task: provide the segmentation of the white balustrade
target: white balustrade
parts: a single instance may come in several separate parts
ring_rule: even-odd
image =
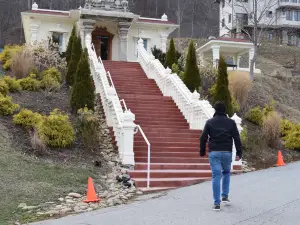
[[[213,117],[215,111],[211,105],[207,100],[200,100],[200,94],[196,92],[192,93],[178,76],[177,74],[173,74],[169,68],[165,69],[158,59],[154,59],[153,55],[148,53],[144,48],[142,39],[140,39],[137,44],[138,56],[138,61],[149,79],[154,79],[164,96],[170,96],[174,101],[189,124],[191,129],[202,130],[204,127],[207,120]],[[232,118],[237,124],[240,133],[242,130],[241,123],[241,119],[235,114]],[[234,158],[235,158],[236,152],[235,147],[233,147]],[[238,161],[235,165],[240,163]]]
[[[118,148],[119,156],[121,160],[124,165],[135,165],[134,158],[133,146],[134,140],[134,132],[136,125],[134,122],[135,118],[134,114],[128,110],[123,111],[122,107],[112,80],[109,73],[105,69],[102,61],[100,57],[98,59],[94,47],[91,41],[90,34],[87,34],[85,44],[87,48],[89,57],[89,61],[91,73],[95,85],[96,93],[100,95],[101,100],[106,118],[106,121],[109,127],[112,127]]]

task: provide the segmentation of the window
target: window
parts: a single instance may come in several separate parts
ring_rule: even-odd
[[[225,6],[225,0],[222,0],[222,8],[226,7]]]
[[[225,19],[223,17],[222,22],[222,27],[225,27]]]
[[[248,2],[248,0],[237,0],[237,2]]]
[[[146,51],[148,50],[147,46],[148,48],[147,44],[148,45],[147,39],[143,39],[144,49],[145,47]]]
[[[243,25],[248,25],[248,14],[240,13],[236,13],[237,22],[241,24],[239,25],[245,26]]]
[[[286,20],[292,21],[293,19],[293,11],[289,11],[291,10],[287,11],[286,12]]]
[[[268,40],[271,41],[273,40],[273,34],[274,33],[270,32],[268,34]]]
[[[272,11],[268,11],[266,14],[266,15],[268,18],[272,18]]]
[[[297,39],[298,39],[296,35],[288,35],[288,44],[291,45],[296,46],[297,44]]]
[[[228,16],[228,23],[231,23],[232,15],[230,13]]]
[[[53,43],[58,45],[60,53],[62,51],[63,43],[63,35],[62,33],[54,32],[52,34],[52,41]]]
[[[297,0],[290,0],[294,3],[297,3]]]
[[[296,21],[300,21],[300,11],[294,11],[294,20]]]

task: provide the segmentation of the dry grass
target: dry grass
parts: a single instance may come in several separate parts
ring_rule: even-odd
[[[277,144],[280,138],[280,122],[281,118],[278,114],[277,112],[273,112],[268,115],[268,116],[264,118],[263,122],[263,126],[262,128],[264,136],[270,147],[275,147]]]
[[[45,144],[40,138],[35,130],[34,130],[30,132],[30,140],[32,147],[32,148],[36,154],[40,155],[44,155],[47,151],[47,148]]]
[[[244,108],[246,104],[248,97],[248,95],[252,87],[252,82],[250,79],[249,74],[248,72],[238,71],[233,71],[229,72],[229,78],[228,76],[229,82],[229,89],[231,93],[235,98],[239,104],[241,108]]]
[[[17,79],[20,79],[25,77],[28,76],[32,69],[35,68],[34,58],[33,57],[30,51],[29,51],[25,49],[23,51],[16,54],[13,58],[13,60],[11,68],[12,72]]]

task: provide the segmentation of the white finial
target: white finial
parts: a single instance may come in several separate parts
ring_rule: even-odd
[[[168,16],[164,13],[162,17],[161,18],[162,21],[168,21]]]
[[[32,10],[38,10],[38,5],[35,1],[32,5]]]
[[[138,44],[142,46],[144,46],[144,43],[142,39],[141,38],[138,40]]]
[[[239,118],[235,112],[234,115],[230,118],[233,119],[239,126],[241,124],[242,120],[240,117]]]
[[[172,72],[172,71],[168,66],[165,70],[166,75],[167,74],[171,74]]]
[[[195,90],[192,94],[191,96],[192,100],[192,102],[196,102],[199,101],[200,97],[200,94]]]

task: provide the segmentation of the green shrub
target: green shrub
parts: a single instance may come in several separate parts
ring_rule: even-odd
[[[92,110],[88,110],[88,108],[86,107],[78,110],[77,129],[80,136],[86,148],[93,151],[93,150],[97,150],[99,148],[100,140],[100,135],[99,137],[100,129],[100,123],[99,118]]]
[[[17,53],[22,52],[23,48],[23,46],[13,45],[7,45],[9,46],[5,46],[3,51],[0,55],[0,62],[1,60],[3,64],[3,68],[6,70],[9,70],[13,62],[13,58]]]
[[[201,80],[199,70],[197,63],[197,59],[195,46],[193,41],[191,41],[189,45],[188,53],[187,55],[185,68],[184,75],[184,82],[187,87],[191,92],[198,91],[200,86],[201,86]]]
[[[268,116],[270,113],[275,111],[275,101],[272,99],[270,103],[265,105],[264,109],[263,110],[263,114],[264,116]]]
[[[36,125],[42,121],[43,117],[41,114],[32,112],[31,110],[26,109],[22,109],[19,113],[13,116],[13,123],[19,125],[20,125],[26,128],[32,128],[36,126]]]
[[[38,135],[44,143],[48,146],[60,148],[71,146],[75,139],[75,133],[71,123],[68,116],[57,109],[56,109],[51,112],[49,116],[44,118],[41,123],[38,124],[37,129]]]
[[[263,122],[263,113],[260,107],[258,105],[257,107],[250,109],[246,114],[246,119],[251,122],[257,125],[261,126]]]
[[[234,96],[231,95],[232,103],[233,112],[235,113],[240,111],[240,106],[236,99],[235,100]]]
[[[151,49],[153,56],[154,54],[155,59],[157,59],[162,63],[160,64],[165,65],[166,57],[166,53],[165,53],[160,49],[155,46]]]
[[[66,52],[66,60],[68,65],[71,59],[72,48],[74,37],[76,34],[76,27],[74,24],[73,27],[69,40]]]
[[[282,137],[284,137],[288,135],[294,128],[295,124],[290,121],[286,119],[281,119],[280,124],[280,132]]]
[[[6,61],[3,65],[3,69],[5,70],[9,70],[10,69],[13,62],[13,59],[10,59]]]
[[[18,81],[20,84],[23,90],[32,91],[37,91],[39,90],[41,86],[41,82],[39,80],[35,79],[36,77],[36,75],[34,74],[29,74],[31,75],[25,78],[19,79]]]
[[[94,109],[94,98],[95,100],[94,87],[92,81],[89,64],[88,57],[87,49],[86,48],[82,54],[80,61],[78,65],[77,71],[75,76],[75,80],[74,84],[72,88],[71,98],[70,103],[72,108],[76,113],[80,108],[84,108],[85,106],[89,109]]]
[[[12,114],[19,109],[19,105],[12,102],[12,98],[8,96],[3,96],[1,93],[0,96],[0,115],[10,115]]]
[[[173,64],[177,64],[177,58],[175,46],[173,38],[171,38],[169,47],[167,52],[166,55],[165,67],[167,67],[171,69]]]
[[[16,92],[21,91],[22,89],[21,85],[20,84],[16,79],[9,76],[5,76],[3,79],[6,84],[8,85],[9,91],[13,93]]]
[[[247,126],[244,126],[243,129],[240,134],[241,141],[243,146],[246,146],[248,138],[248,131]]]
[[[52,74],[46,74],[41,81],[41,88],[42,88],[48,91],[54,91],[59,89],[60,88],[60,84],[58,80],[54,77],[50,75]]]
[[[300,130],[291,132],[287,137],[285,143],[285,147],[289,149],[296,150],[300,150]]]
[[[217,101],[221,101],[225,103],[226,107],[226,112],[231,118],[233,115],[233,113],[232,100],[228,85],[229,85],[228,79],[227,66],[225,61],[223,57],[221,57],[219,61],[218,69],[218,73],[215,90],[215,93],[213,97],[213,103],[216,103]]]
[[[74,36],[72,47],[71,59],[70,60],[68,64],[68,67],[66,77],[66,83],[71,86],[74,84],[75,78],[76,73],[78,64],[80,60],[82,52],[81,39],[82,38]]]
[[[9,88],[6,82],[2,79],[0,81],[0,94],[3,94],[1,95],[6,96],[8,93]]]
[[[43,80],[45,76],[49,77],[46,79],[50,79],[48,78],[50,77],[55,80],[59,82],[59,84],[62,80],[62,76],[61,74],[56,68],[52,67],[48,69],[43,71],[40,76],[40,79]]]

